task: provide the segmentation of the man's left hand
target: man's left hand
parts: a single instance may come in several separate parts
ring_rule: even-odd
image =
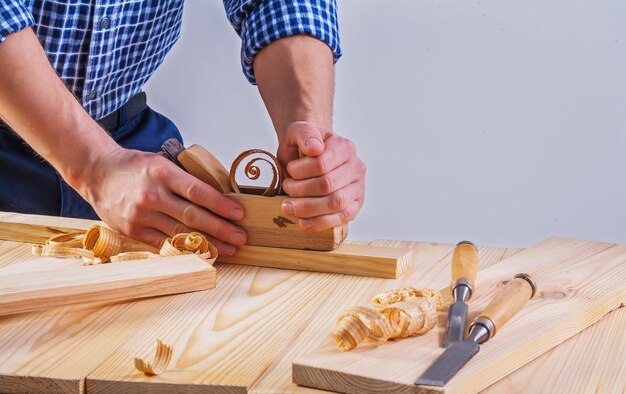
[[[308,231],[320,231],[353,221],[364,203],[366,166],[357,155],[355,146],[353,142],[331,131],[307,122],[294,122],[287,127],[284,133],[279,134],[278,160],[285,166],[288,176],[283,183],[283,189],[291,198],[286,199],[282,205],[283,212],[298,217],[300,227]]]

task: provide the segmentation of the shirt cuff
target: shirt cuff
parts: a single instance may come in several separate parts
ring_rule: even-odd
[[[34,18],[22,1],[10,1],[0,6],[0,44],[12,33],[17,32],[26,28],[34,25]]]
[[[242,21],[240,34],[242,39],[241,61],[243,70],[246,77],[252,84],[256,84],[253,67],[254,58],[261,49],[278,39],[294,35],[305,34],[320,40],[328,45],[333,52],[335,62],[340,58],[341,53],[338,29],[336,6],[335,0],[270,0],[259,2]]]

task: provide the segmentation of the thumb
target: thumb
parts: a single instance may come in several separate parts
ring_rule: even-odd
[[[289,125],[287,132],[290,145],[295,145],[302,154],[308,156],[318,156],[325,150],[324,137],[322,131],[317,127],[310,123],[304,122],[296,122]]]

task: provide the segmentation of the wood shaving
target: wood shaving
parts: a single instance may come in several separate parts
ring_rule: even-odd
[[[157,347],[153,363],[147,362],[140,358],[135,358],[134,360],[135,368],[146,375],[149,376],[159,375],[165,371],[171,360],[173,351],[172,347],[163,343],[160,339],[157,339]]]
[[[94,225],[88,230],[83,239],[83,245],[84,249],[91,250],[95,257],[102,259],[104,261],[108,261],[110,257],[122,253],[123,239],[122,235],[111,229],[100,225]]]
[[[438,291],[431,289],[419,289],[410,287],[408,288],[403,288],[397,289],[380,294],[372,299],[372,303],[375,307],[380,309],[392,304],[408,300],[414,298],[436,298],[437,302],[437,309],[442,309],[441,298]]]
[[[208,241],[202,234],[195,232],[190,233],[181,233],[171,238],[167,238],[160,250],[159,254],[162,256],[173,256],[185,254],[195,254],[213,264],[218,254],[217,248]]]
[[[270,197],[282,194],[282,184],[285,177],[283,168],[277,158],[272,154],[264,150],[257,149],[253,149],[242,152],[233,162],[231,166],[229,177],[232,188],[235,193],[241,193],[238,183],[236,181],[236,172],[239,165],[244,159],[252,155],[262,155],[268,157],[270,160],[264,157],[256,157],[251,159],[246,165],[244,169],[244,173],[249,179],[254,180],[258,179],[261,174],[261,170],[255,163],[261,161],[269,164],[272,171],[272,180],[263,193],[262,196],[268,196]]]
[[[366,341],[376,346],[380,345],[391,339],[418,335],[422,335],[429,331],[436,325],[437,317],[437,311],[442,309],[442,302],[440,292],[429,289],[401,288],[377,296],[372,299],[373,307],[363,306],[353,306],[348,308],[338,318],[332,336],[342,350],[347,351],[352,349],[362,342]]]
[[[143,250],[137,250],[139,242],[128,239],[110,228],[99,225],[94,225],[85,233],[72,233],[57,235],[49,239],[42,245],[36,244],[32,246],[32,255],[37,256],[68,258],[82,258],[84,265],[96,265],[110,262],[119,263],[130,261],[152,259],[167,256],[173,256],[185,254],[195,254],[204,259],[210,264],[214,262],[219,254],[217,248],[207,240],[205,236],[196,232],[178,234],[166,240],[158,254]]]

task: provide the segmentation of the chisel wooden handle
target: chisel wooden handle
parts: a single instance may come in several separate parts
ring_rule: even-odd
[[[513,316],[519,312],[522,308],[534,295],[536,291],[536,285],[532,278],[526,274],[518,274],[511,280],[499,291],[481,314],[475,319],[473,324],[482,324],[488,326],[490,321],[492,327],[486,327],[489,331],[489,338],[493,337],[498,329],[505,325]]]
[[[477,249],[474,244],[468,241],[460,241],[454,249],[451,267],[452,271],[452,280],[451,289],[453,290],[459,280],[464,279],[470,284],[470,298],[474,287],[476,279],[478,264],[478,256]]]

